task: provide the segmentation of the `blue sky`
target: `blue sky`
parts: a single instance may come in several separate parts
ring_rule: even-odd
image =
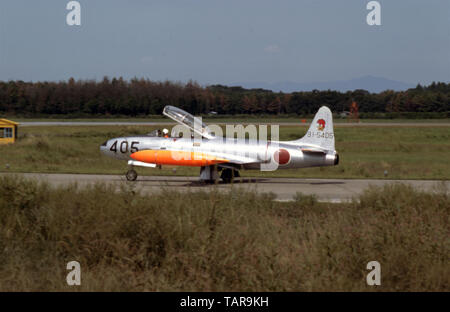
[[[381,0],[381,26],[369,26],[366,22],[368,0],[300,0],[292,1],[242,0],[238,1],[194,0],[175,1],[167,0],[81,0],[81,26],[67,26],[66,21],[68,0],[44,0],[40,1],[2,0],[0,4],[0,80],[20,79],[25,81],[64,80],[72,76],[78,79],[100,79],[104,76],[141,77],[157,80],[185,81],[192,79],[204,84],[262,81],[270,83],[281,81],[306,82],[344,80],[367,75],[379,76],[404,82],[428,84],[432,81],[450,81],[450,0]]]

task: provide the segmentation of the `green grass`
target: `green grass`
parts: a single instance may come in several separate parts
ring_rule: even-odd
[[[448,159],[450,152],[450,127],[437,127],[410,127],[335,127],[336,148],[340,155],[340,165],[333,167],[310,168],[269,172],[251,171],[241,171],[243,176],[331,178],[379,178],[402,179],[450,179],[450,163]],[[19,129],[19,140],[13,145],[0,145],[0,171],[5,172],[85,173],[90,174],[123,174],[127,169],[126,161],[115,160],[102,155],[99,150],[99,145],[109,138],[146,133],[158,127],[154,126],[110,126],[68,127],[24,127]],[[181,167],[164,167],[160,169],[137,168],[139,175],[176,175],[187,176],[199,174],[199,168]],[[301,137],[307,131],[305,126],[280,126],[280,140],[290,140]],[[387,178],[383,175],[387,170]]]
[[[116,117],[112,118],[34,118],[19,118],[9,117],[7,118],[20,123],[23,122],[172,122],[172,119],[159,116],[157,116],[134,118],[127,117],[119,118]],[[278,122],[283,123],[300,123],[304,119],[308,122],[312,121],[313,116],[305,117],[300,116],[296,117],[289,116],[281,117],[274,116],[272,117],[263,117],[250,115],[243,117],[219,117],[213,118],[207,117],[203,117],[202,120],[207,123],[223,123],[227,122],[232,123],[247,123],[251,122],[262,123],[266,122],[269,123],[274,123]],[[360,123],[427,123],[446,124],[450,123],[450,119],[441,119],[360,119]],[[333,123],[347,123],[354,122],[345,118],[335,118]]]
[[[0,182],[0,291],[375,291],[450,291],[450,267],[447,262],[450,251],[449,209],[450,199],[444,191],[433,193],[418,192],[408,186],[398,184],[368,189],[356,202],[341,204],[318,203],[313,197],[298,194],[296,202],[286,203],[273,202],[271,194],[261,195],[251,192],[232,190],[228,193],[195,191],[187,194],[164,189],[160,193],[149,195],[138,194],[131,184],[126,184],[117,192],[113,186],[98,184],[82,189],[74,185],[57,189],[15,176],[2,176]],[[76,260],[81,264],[81,286],[71,287],[66,284],[66,263]],[[367,263],[374,260],[381,264],[381,285],[374,288],[366,285]]]

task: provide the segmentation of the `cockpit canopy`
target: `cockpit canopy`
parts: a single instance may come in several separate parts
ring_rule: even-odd
[[[161,135],[161,134],[160,130],[156,129],[157,130],[153,130],[152,132],[146,134],[147,136],[152,137],[160,137]]]
[[[164,107],[163,114],[168,117],[172,119],[180,124],[185,126],[200,135],[206,138],[210,139],[214,137],[212,134],[210,134],[207,128],[207,125],[202,122],[199,118],[195,117],[191,114],[179,108],[169,105]]]

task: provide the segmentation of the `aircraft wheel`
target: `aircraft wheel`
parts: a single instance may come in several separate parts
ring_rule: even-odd
[[[221,178],[224,183],[230,183],[233,181],[234,177],[239,177],[239,172],[231,169],[225,169],[222,171]]]
[[[129,170],[128,172],[127,170],[126,177],[128,181],[134,181],[136,180],[138,175],[136,171],[134,170]]]

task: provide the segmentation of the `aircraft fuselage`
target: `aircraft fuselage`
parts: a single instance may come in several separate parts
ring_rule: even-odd
[[[131,137],[120,137],[111,139],[104,143],[100,148],[103,153],[110,157],[122,160],[133,160],[160,165],[201,166],[213,165],[217,164],[224,167],[231,166],[227,164],[227,159],[234,158],[238,164],[242,162],[241,169],[261,169],[261,165],[276,161],[277,169],[288,169],[321,166],[330,166],[336,164],[337,153],[328,154],[304,151],[307,146],[302,146],[288,142],[281,142],[250,140],[231,138],[222,138],[204,139],[151,137],[145,136],[133,136]],[[234,163],[232,167],[238,167]]]

